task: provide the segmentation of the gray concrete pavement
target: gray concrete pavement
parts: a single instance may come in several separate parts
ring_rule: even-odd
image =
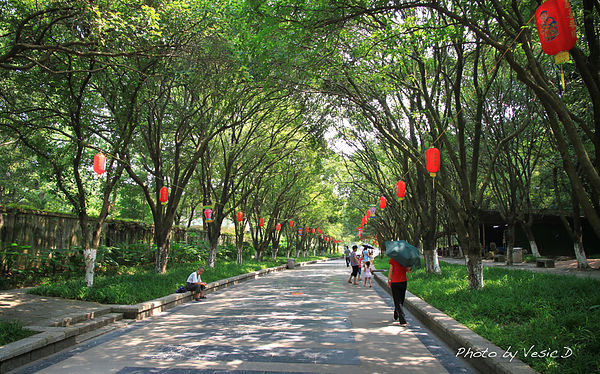
[[[256,373],[275,372],[298,373],[436,373],[469,373],[473,371],[409,315],[409,328],[403,328],[393,321],[390,297],[374,283],[373,288],[351,285],[346,282],[349,273],[342,259],[308,266],[295,270],[276,273],[212,293],[205,301],[185,304],[174,308],[158,316],[139,321],[121,329],[88,341],[13,371],[14,374],[37,373],[118,373],[122,374],[153,373]]]
[[[25,289],[16,289],[14,290],[4,290],[0,291],[0,320],[19,320],[26,326],[30,325],[45,326],[64,318],[66,314],[79,313],[89,313],[108,308],[100,303],[66,299],[60,298],[27,294]]]

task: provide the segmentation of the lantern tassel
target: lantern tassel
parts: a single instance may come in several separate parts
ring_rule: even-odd
[[[561,79],[562,83],[563,91],[566,91],[565,78],[564,73],[563,66],[561,63],[560,67],[561,69]]]

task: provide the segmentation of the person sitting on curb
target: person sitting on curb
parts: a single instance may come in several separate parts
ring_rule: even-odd
[[[194,300],[199,301],[206,298],[203,294],[203,292],[206,287],[206,283],[202,281],[200,276],[204,271],[204,267],[199,267],[196,271],[192,272],[188,277],[186,283],[186,289],[193,292],[198,294]]]

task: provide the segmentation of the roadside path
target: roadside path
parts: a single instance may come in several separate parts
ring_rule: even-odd
[[[374,282],[373,289],[350,285],[346,281],[349,273],[342,259],[306,266],[295,270],[275,273],[209,294],[205,301],[189,303],[173,308],[159,316],[152,317],[80,344],[11,372],[15,374],[36,373],[117,373],[121,374],[186,373],[200,374],[215,373],[384,373],[475,373],[409,314],[409,328],[403,328],[393,321],[390,297]]]

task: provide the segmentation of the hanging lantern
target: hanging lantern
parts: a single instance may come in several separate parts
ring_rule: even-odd
[[[396,185],[396,194],[401,201],[404,199],[406,192],[406,183],[403,181],[398,181]]]
[[[367,223],[367,217],[365,216],[364,215],[361,222],[363,226],[364,225]]]
[[[264,226],[264,220],[265,219],[261,218],[259,220],[259,226],[262,227]]]
[[[212,206],[205,206],[204,209],[205,222],[210,223],[214,221],[213,215]]]
[[[431,177],[434,178],[436,177],[436,175],[440,168],[440,153],[439,149],[433,147],[426,150],[426,167],[429,172]],[[432,183],[435,187],[435,178]]]
[[[281,229],[281,224],[279,223],[277,223],[275,229],[277,230],[275,231],[280,231]]]
[[[384,210],[387,204],[387,198],[386,200],[385,196],[381,196],[379,200],[379,205],[380,209]]]
[[[292,228],[293,228],[293,226],[294,224],[292,220],[289,220],[289,227]]]
[[[368,219],[370,219],[371,215],[371,214],[370,210],[367,210],[366,217]]]
[[[159,201],[164,204],[168,201],[168,196],[169,192],[167,187],[162,187],[159,192]]]
[[[315,234],[315,230],[316,232],[315,228],[312,228],[312,234]]]
[[[299,227],[298,232],[299,236],[302,236],[303,232],[304,231],[300,228]]]
[[[101,151],[100,153],[97,153],[94,157],[93,164],[93,168],[96,173],[96,174],[100,175],[104,173],[105,173],[106,169],[105,170],[106,158]]]
[[[537,9],[535,15],[538,34],[543,51],[549,55],[554,56],[556,65],[569,61],[569,51],[575,46],[577,39],[575,23],[570,5],[568,0],[546,0]],[[564,90],[564,75],[561,64],[561,74],[563,88]]]
[[[238,222],[242,222],[243,218],[243,214],[240,210],[237,214],[237,220]]]

